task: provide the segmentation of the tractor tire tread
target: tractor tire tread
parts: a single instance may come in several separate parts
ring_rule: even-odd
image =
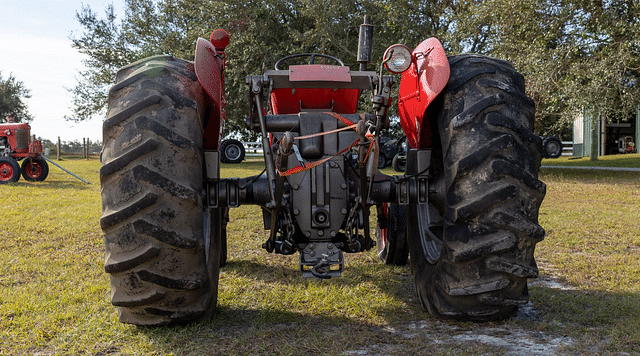
[[[107,119],[103,123],[103,130],[110,128],[116,125],[129,118],[134,114],[149,106],[157,104],[161,102],[162,98],[160,95],[151,95],[143,98],[139,101],[135,102],[135,104],[128,106],[124,109],[115,113],[109,114]]]
[[[136,298],[132,298],[126,295],[121,295],[118,293],[114,294],[111,299],[114,306],[125,307],[134,307],[147,305],[155,302],[159,301],[165,297],[165,293],[158,291],[153,291],[153,292],[136,296]]]
[[[124,221],[140,211],[149,207],[155,204],[158,198],[158,195],[153,193],[148,193],[140,198],[134,201],[130,204],[115,211],[108,213],[104,213],[100,220],[100,226],[104,229]]]
[[[158,140],[152,138],[146,140],[140,144],[129,150],[121,154],[117,157],[113,159],[108,163],[104,164],[99,171],[101,178],[110,175],[123,168],[131,162],[140,157],[148,153],[157,149],[159,145]]]
[[[130,253],[123,253],[114,258],[111,255],[107,256],[104,267],[106,273],[117,273],[126,271],[138,266],[143,263],[156,258],[160,253],[160,248],[153,246],[147,246],[146,248],[133,251]]]
[[[138,325],[154,325],[186,322],[210,314],[217,298],[218,269],[207,266],[206,244],[203,237],[204,205],[202,144],[202,125],[205,93],[197,81],[193,68],[193,63],[168,56],[157,56],[138,61],[119,70],[116,76],[116,83],[109,92],[109,106],[107,118],[103,126],[104,141],[103,160],[104,164],[100,170],[102,189],[103,215],[100,221],[104,234],[106,252],[105,271],[110,274],[112,293],[112,304],[118,308],[120,321]]]
[[[443,170],[445,179],[444,228],[441,254],[438,261],[431,265],[414,254],[419,248],[412,247],[412,266],[416,280],[416,287],[423,306],[434,315],[468,320],[483,321],[500,319],[511,316],[528,297],[526,278],[536,277],[538,272],[534,259],[534,247],[545,235],[537,220],[538,210],[547,188],[537,177],[541,156],[540,139],[532,133],[534,112],[533,101],[524,95],[524,78],[507,62],[476,55],[460,55],[449,58],[452,78],[444,93],[442,113],[437,123],[442,144]]]

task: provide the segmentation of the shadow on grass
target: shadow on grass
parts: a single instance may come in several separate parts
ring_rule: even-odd
[[[535,319],[519,317],[496,322],[470,323],[435,319],[425,312],[418,312],[411,304],[392,307],[381,307],[376,313],[385,317],[395,315],[400,317],[386,323],[372,322],[362,318],[351,317],[347,311],[329,312],[325,314],[276,308],[220,307],[211,320],[187,325],[151,328],[139,327],[134,330],[153,341],[157,351],[168,354],[193,355],[253,355],[274,354],[297,355],[308,354],[312,355],[361,354],[365,355],[410,354],[475,354],[498,355],[508,351],[511,343],[543,346],[564,345],[563,354],[636,354],[640,349],[640,296],[636,293],[621,293],[593,290],[569,290],[535,284],[531,289],[531,300],[538,315]],[[234,268],[265,268],[254,263],[236,262]],[[478,340],[464,342],[464,335],[478,335]],[[496,345],[491,340],[504,340]],[[525,354],[520,351],[507,354]],[[564,339],[561,344],[553,343]],[[346,286],[353,281],[345,281]],[[379,283],[375,277],[373,283]]]
[[[530,287],[532,302],[542,316],[532,327],[537,327],[545,331],[572,336],[576,342],[572,349],[572,354],[640,354],[640,293],[632,292],[618,292],[598,290],[562,289],[538,286]]]
[[[219,308],[211,320],[183,326],[171,326],[154,328],[140,327],[135,330],[151,339],[160,351],[167,354],[196,355],[204,354],[211,355],[334,355],[350,350],[360,349],[381,343],[388,345],[401,344],[405,341],[394,329],[343,316],[309,315],[297,312],[270,309],[260,310],[250,310],[227,308]],[[395,312],[389,309],[388,313]]]
[[[326,283],[331,283],[338,286],[346,286],[351,287],[362,284],[364,282],[373,283],[382,291],[387,292],[397,287],[401,284],[405,287],[413,287],[412,277],[409,269],[409,265],[401,266],[391,266],[381,263],[357,261],[344,269],[342,276],[325,280],[313,278],[304,278],[299,269],[283,265],[271,265],[248,260],[231,260],[220,270],[232,275],[244,277],[254,280],[256,279],[268,283],[276,283],[288,285],[298,285],[309,282]],[[287,256],[295,259],[297,265],[298,255]]]
[[[635,328],[640,327],[640,294],[631,292],[615,292],[596,290],[562,289],[538,286],[530,286],[532,301],[549,320],[561,323],[570,323],[587,327],[601,326],[605,327],[614,325],[625,324],[629,321],[634,320]],[[640,329],[634,331],[640,336]]]
[[[303,278],[299,269],[288,266],[271,266],[252,261],[240,260],[231,262],[222,269],[223,273],[220,283],[221,288],[226,288],[227,299],[232,292],[231,298],[238,297],[247,305],[255,305],[270,311],[291,307],[304,313],[344,313],[350,317],[375,319],[379,322],[395,323],[401,320],[430,318],[429,314],[423,310],[415,297],[413,279],[407,266],[388,266],[381,263],[366,261],[357,261],[343,271],[342,277],[323,280],[312,278]],[[288,296],[292,293],[299,296],[294,298]],[[238,284],[238,279],[243,280]]]
[[[636,354],[640,349],[638,334],[640,329],[637,309],[633,309],[640,299],[636,293],[613,293],[598,291],[569,291],[546,287],[532,287],[533,306],[543,315],[533,320],[519,317],[498,322],[470,323],[436,319],[425,313],[407,312],[408,307],[382,308],[378,313],[388,315],[404,315],[401,319],[384,325],[344,315],[322,315],[278,309],[220,308],[210,321],[180,326],[152,328],[136,328],[136,332],[152,340],[158,351],[168,354],[195,355],[205,354],[210,355],[316,355],[359,354],[363,355],[442,354],[484,354],[488,355],[525,354],[527,349],[518,349],[523,345],[539,352],[547,346],[554,348],[561,347],[561,354]]]

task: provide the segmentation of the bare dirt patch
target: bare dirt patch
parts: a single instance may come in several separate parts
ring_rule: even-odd
[[[397,339],[406,339],[423,338],[441,347],[447,345],[482,345],[496,353],[506,355],[556,355],[564,348],[574,344],[574,340],[568,336],[551,334],[535,330],[529,330],[511,325],[481,324],[466,323],[462,324],[444,321],[426,320],[407,324],[403,324],[392,327],[386,327],[385,331],[397,336]],[[373,356],[394,354],[398,353],[394,344],[375,344],[360,349],[343,352],[344,355],[356,355]],[[537,322],[544,321],[541,314],[531,302],[520,307],[518,313],[514,318]],[[542,286],[555,289],[570,290],[575,289],[549,276],[529,281],[530,285]]]

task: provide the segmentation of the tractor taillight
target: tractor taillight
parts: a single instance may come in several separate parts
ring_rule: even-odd
[[[211,35],[210,36],[210,41],[215,48],[217,52],[224,52],[224,51],[230,40],[230,37],[227,31],[220,29],[216,29],[218,30],[213,31]]]

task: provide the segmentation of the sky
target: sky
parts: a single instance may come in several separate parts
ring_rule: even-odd
[[[88,121],[79,123],[64,120],[64,116],[71,116],[72,96],[66,89],[74,87],[77,82],[78,72],[84,68],[82,61],[84,56],[71,47],[70,36],[80,37],[83,29],[76,19],[75,14],[80,11],[83,5],[87,5],[103,19],[107,4],[113,4],[119,19],[124,13],[125,0],[18,0],[14,1],[2,0],[0,4],[0,72],[5,81],[11,73],[18,81],[23,82],[25,88],[30,90],[31,98],[26,99],[29,112],[35,119],[30,123],[32,134],[55,142],[59,136],[62,141],[80,141],[84,138],[88,138],[92,141],[102,140],[101,128],[103,117],[95,117]]]

